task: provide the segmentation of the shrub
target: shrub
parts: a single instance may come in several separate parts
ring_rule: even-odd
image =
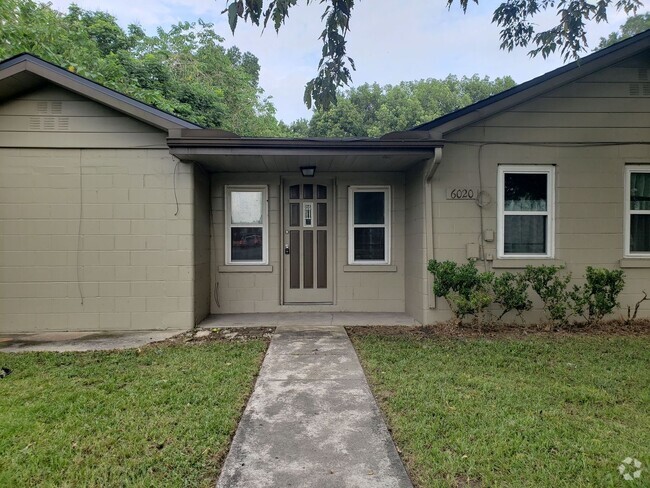
[[[542,300],[545,311],[552,322],[559,324],[567,324],[571,309],[570,302],[570,293],[567,288],[571,278],[570,274],[563,277],[558,273],[565,267],[561,266],[527,266],[524,275],[525,279]]]
[[[604,268],[594,268],[590,266],[586,268],[586,283],[581,287],[576,285],[570,295],[575,313],[580,315],[585,319],[588,324],[597,323],[605,316],[611,313],[620,306],[618,298],[624,287],[624,274],[622,270],[608,270]]]
[[[524,274],[514,274],[509,272],[506,272],[496,277],[493,282],[492,287],[494,294],[494,302],[500,305],[503,310],[497,320],[499,320],[510,311],[515,311],[517,316],[523,320],[523,312],[530,310],[532,307],[532,302],[529,298],[528,289],[528,283]]]
[[[436,296],[445,298],[455,316],[461,320],[468,315],[473,315],[480,324],[483,312],[493,301],[490,291],[490,286],[495,275],[490,272],[479,272],[475,265],[475,260],[469,260],[465,265],[460,265],[452,261],[443,261],[429,260],[428,269],[434,276],[433,292]]]

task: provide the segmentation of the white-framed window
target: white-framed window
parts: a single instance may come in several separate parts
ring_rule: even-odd
[[[268,186],[263,186],[225,186],[226,264],[251,265],[268,264]]]
[[[390,264],[390,244],[391,240],[390,209],[390,186],[350,186],[348,194],[348,264]]]
[[[625,177],[625,255],[639,257],[650,257],[650,164],[644,165],[627,165]]]
[[[498,171],[498,257],[503,258],[552,258],[554,254],[555,171],[555,167],[551,165],[500,165]]]

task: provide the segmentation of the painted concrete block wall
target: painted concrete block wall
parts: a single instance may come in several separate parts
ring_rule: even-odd
[[[88,122],[88,131],[68,131],[73,123],[59,123],[58,118],[74,107],[93,119],[120,117],[100,106],[59,90],[45,90],[0,106],[0,117],[14,114],[21,109],[29,117],[38,117],[39,102],[48,102],[43,110],[60,109],[52,102],[62,102],[61,114],[47,114],[54,121],[27,129],[26,136],[15,137],[10,125],[0,132],[0,331],[5,332],[32,332],[38,330],[106,330],[188,328],[194,324],[193,281],[194,275],[192,166],[176,162],[165,145],[165,134],[151,129],[125,137],[119,132],[95,132],[107,127],[121,127],[122,122],[111,120],[102,123]],[[54,139],[68,147],[48,148]],[[115,148],[121,142],[123,146],[133,145],[130,149]]]
[[[650,163],[650,97],[638,95],[630,86],[638,83],[639,69],[650,67],[647,59],[627,60],[623,65],[609,68],[504,113],[448,135],[454,141],[444,147],[442,164],[435,176],[433,193],[435,258],[440,260],[449,259],[464,263],[467,256],[465,245],[469,243],[483,244],[485,255],[497,256],[496,241],[486,242],[480,238],[480,210],[474,201],[451,201],[446,199],[446,189],[456,187],[482,187],[491,202],[484,207],[484,229],[497,231],[497,209],[496,200],[497,168],[499,164],[553,164],[556,168],[556,198],[555,261],[538,261],[547,264],[565,264],[578,283],[588,265],[617,269],[621,267],[624,243],[624,170],[626,164]],[[624,267],[628,283],[620,299],[623,305],[632,304],[640,298],[641,291],[650,287],[650,262],[644,261],[633,267]],[[486,269],[518,271],[535,260],[486,261]],[[448,318],[450,313],[444,300],[438,300],[438,309],[427,314],[429,322]],[[614,144],[605,146],[599,145],[603,140]],[[541,315],[538,310],[529,317],[536,318]],[[479,160],[483,182],[479,181]],[[646,303],[643,313],[648,314],[650,310]],[[642,140],[646,144],[633,144]]]
[[[193,171],[193,225],[194,279],[193,287],[194,303],[194,323],[197,324],[210,313],[210,299],[211,281],[210,277],[211,211],[210,177],[201,166],[195,163],[192,167]]]
[[[428,284],[426,251],[425,218],[424,163],[420,163],[408,171],[405,176],[406,197],[405,204],[405,296],[406,312],[422,323],[425,319],[425,314],[428,308]]]
[[[404,281],[404,176],[399,173],[364,174],[360,173],[318,174],[336,180],[335,271],[335,305],[281,305],[281,269],[284,256],[281,252],[281,174],[237,174],[221,173],[212,175],[213,234],[212,247],[212,280],[211,313],[223,313],[317,311],[352,311],[403,312],[405,308]],[[344,271],[347,261],[347,202],[349,185],[392,185],[392,265],[396,271],[361,271]],[[269,267],[262,271],[251,271],[242,266],[224,266],[225,260],[224,185],[269,185]]]

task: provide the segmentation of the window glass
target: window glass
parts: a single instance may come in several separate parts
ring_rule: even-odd
[[[384,224],[385,198],[385,192],[367,192],[354,192],[354,224]]]
[[[650,252],[650,214],[632,214],[630,217],[630,252]]]
[[[235,225],[248,224],[263,224],[263,193],[260,191],[231,191],[231,224]]]
[[[364,228],[354,228],[354,259],[362,261],[366,260],[371,261],[381,261],[385,260],[385,228]]]
[[[505,201],[504,210],[509,211],[547,211],[547,174],[515,173],[505,173],[505,189],[504,193]]]
[[[231,230],[231,257],[232,261],[262,261],[263,257],[263,229],[260,227],[233,227]]]
[[[504,220],[504,252],[507,254],[547,254],[547,215],[505,215]]]
[[[650,210],[650,173],[631,173],[630,178],[630,210]]]

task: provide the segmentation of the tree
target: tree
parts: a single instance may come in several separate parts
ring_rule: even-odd
[[[482,78],[477,75],[460,78],[450,75],[442,80],[430,79],[401,83],[397,85],[364,84],[340,93],[338,103],[327,110],[317,109],[308,123],[303,119],[288,127],[290,131],[301,136],[320,137],[378,137],[389,132],[406,130],[446,114],[515,86],[515,82],[508,76],[491,80],[487,77]]]
[[[650,29],[650,13],[646,13],[644,14],[636,15],[628,18],[624,24],[620,27],[619,32],[613,32],[606,38],[601,37],[600,42],[596,50],[600,50],[623,40]]]
[[[84,10],[73,4],[65,14],[32,0],[1,0],[0,5],[0,59],[24,52],[29,52],[120,92],[206,127],[218,127],[244,135],[277,136],[286,134],[286,126],[281,126],[275,118],[275,108],[258,84],[260,66],[257,58],[249,52],[242,53],[237,47],[223,48],[223,39],[214,30],[212,24],[199,21],[195,23],[181,22],[166,30],[158,27],[156,34],[149,36],[138,25],[130,25],[126,31],[118,25],[114,17],[104,12]]]
[[[528,52],[532,56],[541,55],[545,57],[558,50],[565,59],[576,58],[587,48],[586,31],[586,22],[593,20],[597,22],[607,21],[608,13],[614,10],[634,15],[643,4],[642,0],[505,0],[495,9],[492,21],[500,27],[501,48],[509,51],[517,47],[535,46]],[[324,28],[319,39],[323,42],[322,54],[315,77],[306,84],[304,98],[306,105],[326,110],[336,101],[337,89],[348,86],[351,79],[351,69],[355,70],[354,61],[346,53],[346,36],[350,28],[350,18],[356,0],[318,0],[319,4],[326,4],[322,18]],[[227,13],[230,26],[234,34],[239,18],[266,29],[270,20],[277,32],[288,18],[290,9],[298,4],[300,0],[228,0],[227,8],[222,13]],[[535,16],[549,9],[555,10],[559,21],[547,30],[539,30],[533,20]],[[446,0],[449,8],[457,3],[465,13],[470,3],[478,4],[479,0]],[[307,5],[317,0],[303,0]]]

